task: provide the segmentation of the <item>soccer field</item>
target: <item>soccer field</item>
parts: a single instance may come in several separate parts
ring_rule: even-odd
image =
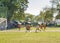
[[[0,32],[0,43],[60,43],[60,32],[37,32],[39,33],[31,32],[26,32],[28,33],[22,32]]]

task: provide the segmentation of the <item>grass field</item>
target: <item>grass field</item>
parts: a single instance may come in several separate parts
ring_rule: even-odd
[[[26,32],[0,32],[0,43],[60,43],[60,32],[38,32],[38,33],[35,33],[35,32],[28,32],[26,33]],[[49,29],[49,30],[52,30],[52,29]],[[53,28],[54,29],[54,28]]]
[[[46,30],[60,30],[60,27],[47,27]],[[29,28],[32,30],[36,30],[36,28],[34,27]],[[22,30],[26,30],[25,27],[23,28],[20,29]],[[13,30],[18,30],[18,28],[14,29],[10,29]]]

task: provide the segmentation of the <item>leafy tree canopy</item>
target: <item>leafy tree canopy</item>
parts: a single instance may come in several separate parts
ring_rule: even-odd
[[[20,16],[18,17],[17,15],[18,18],[21,17],[22,13],[25,13],[23,12],[27,9],[28,5],[28,0],[0,0],[3,5],[3,6],[8,8],[8,9],[7,13],[8,11],[7,16],[7,21],[10,21],[14,14],[16,17],[16,13],[15,15],[16,11]]]

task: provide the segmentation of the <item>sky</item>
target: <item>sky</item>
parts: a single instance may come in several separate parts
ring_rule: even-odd
[[[29,1],[27,11],[26,9],[25,13],[29,13],[35,15],[39,15],[40,11],[42,11],[44,7],[50,7],[51,5],[50,0],[27,0]]]

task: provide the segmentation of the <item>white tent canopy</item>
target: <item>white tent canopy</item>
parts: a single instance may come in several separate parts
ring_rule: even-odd
[[[7,19],[5,18],[0,18],[0,29],[6,29],[7,27]]]

